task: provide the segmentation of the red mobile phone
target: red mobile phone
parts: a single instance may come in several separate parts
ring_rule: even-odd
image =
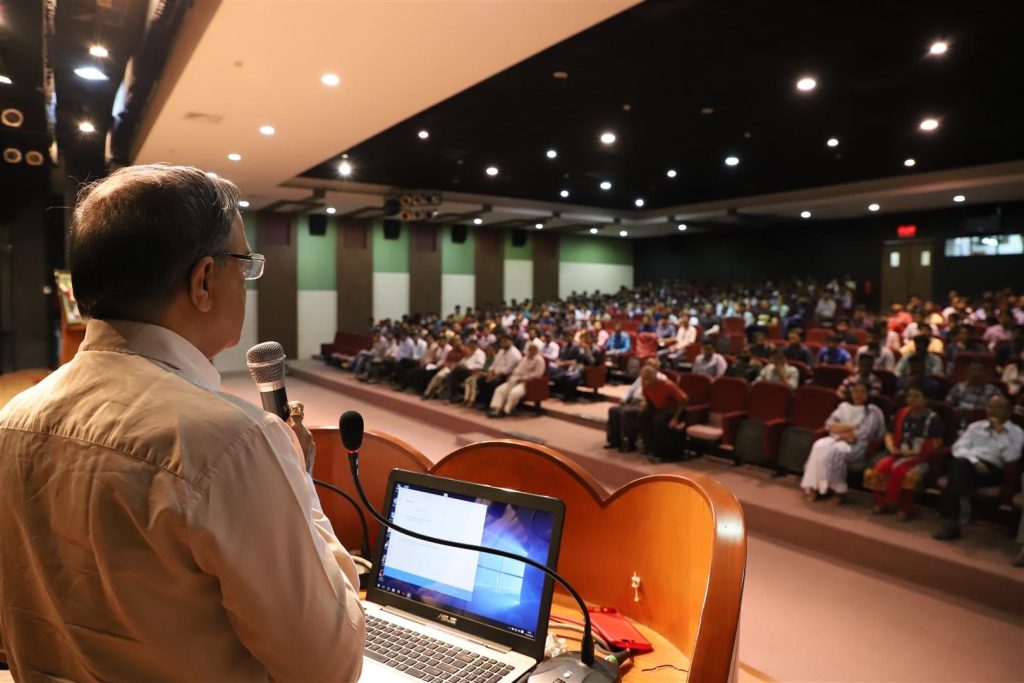
[[[609,607],[589,607],[593,629],[600,635],[612,646],[621,649],[628,649],[637,655],[653,651],[653,646],[617,609]]]

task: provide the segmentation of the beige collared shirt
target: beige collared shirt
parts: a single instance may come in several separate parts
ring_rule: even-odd
[[[78,356],[39,384],[14,398],[0,413],[0,648],[18,681],[354,681],[360,676],[365,623],[358,599],[354,564],[320,509],[311,481],[301,466],[297,440],[283,421],[238,398],[219,392],[220,374],[190,342],[167,329],[143,323],[91,321]]]

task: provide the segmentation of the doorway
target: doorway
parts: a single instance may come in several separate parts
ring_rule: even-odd
[[[881,306],[884,311],[893,300],[905,303],[913,293],[927,300],[933,298],[933,265],[935,253],[931,239],[893,241],[884,243],[882,251],[881,284]]]

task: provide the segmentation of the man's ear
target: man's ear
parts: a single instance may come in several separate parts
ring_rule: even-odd
[[[209,312],[213,304],[212,281],[212,275],[215,265],[213,257],[207,256],[197,262],[190,273],[189,282],[189,302],[198,310],[204,313]]]

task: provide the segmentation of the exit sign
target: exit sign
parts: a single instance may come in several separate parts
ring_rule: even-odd
[[[901,225],[897,227],[897,234],[899,238],[912,238],[916,236],[917,232],[917,226],[914,224],[909,224],[905,225]]]

